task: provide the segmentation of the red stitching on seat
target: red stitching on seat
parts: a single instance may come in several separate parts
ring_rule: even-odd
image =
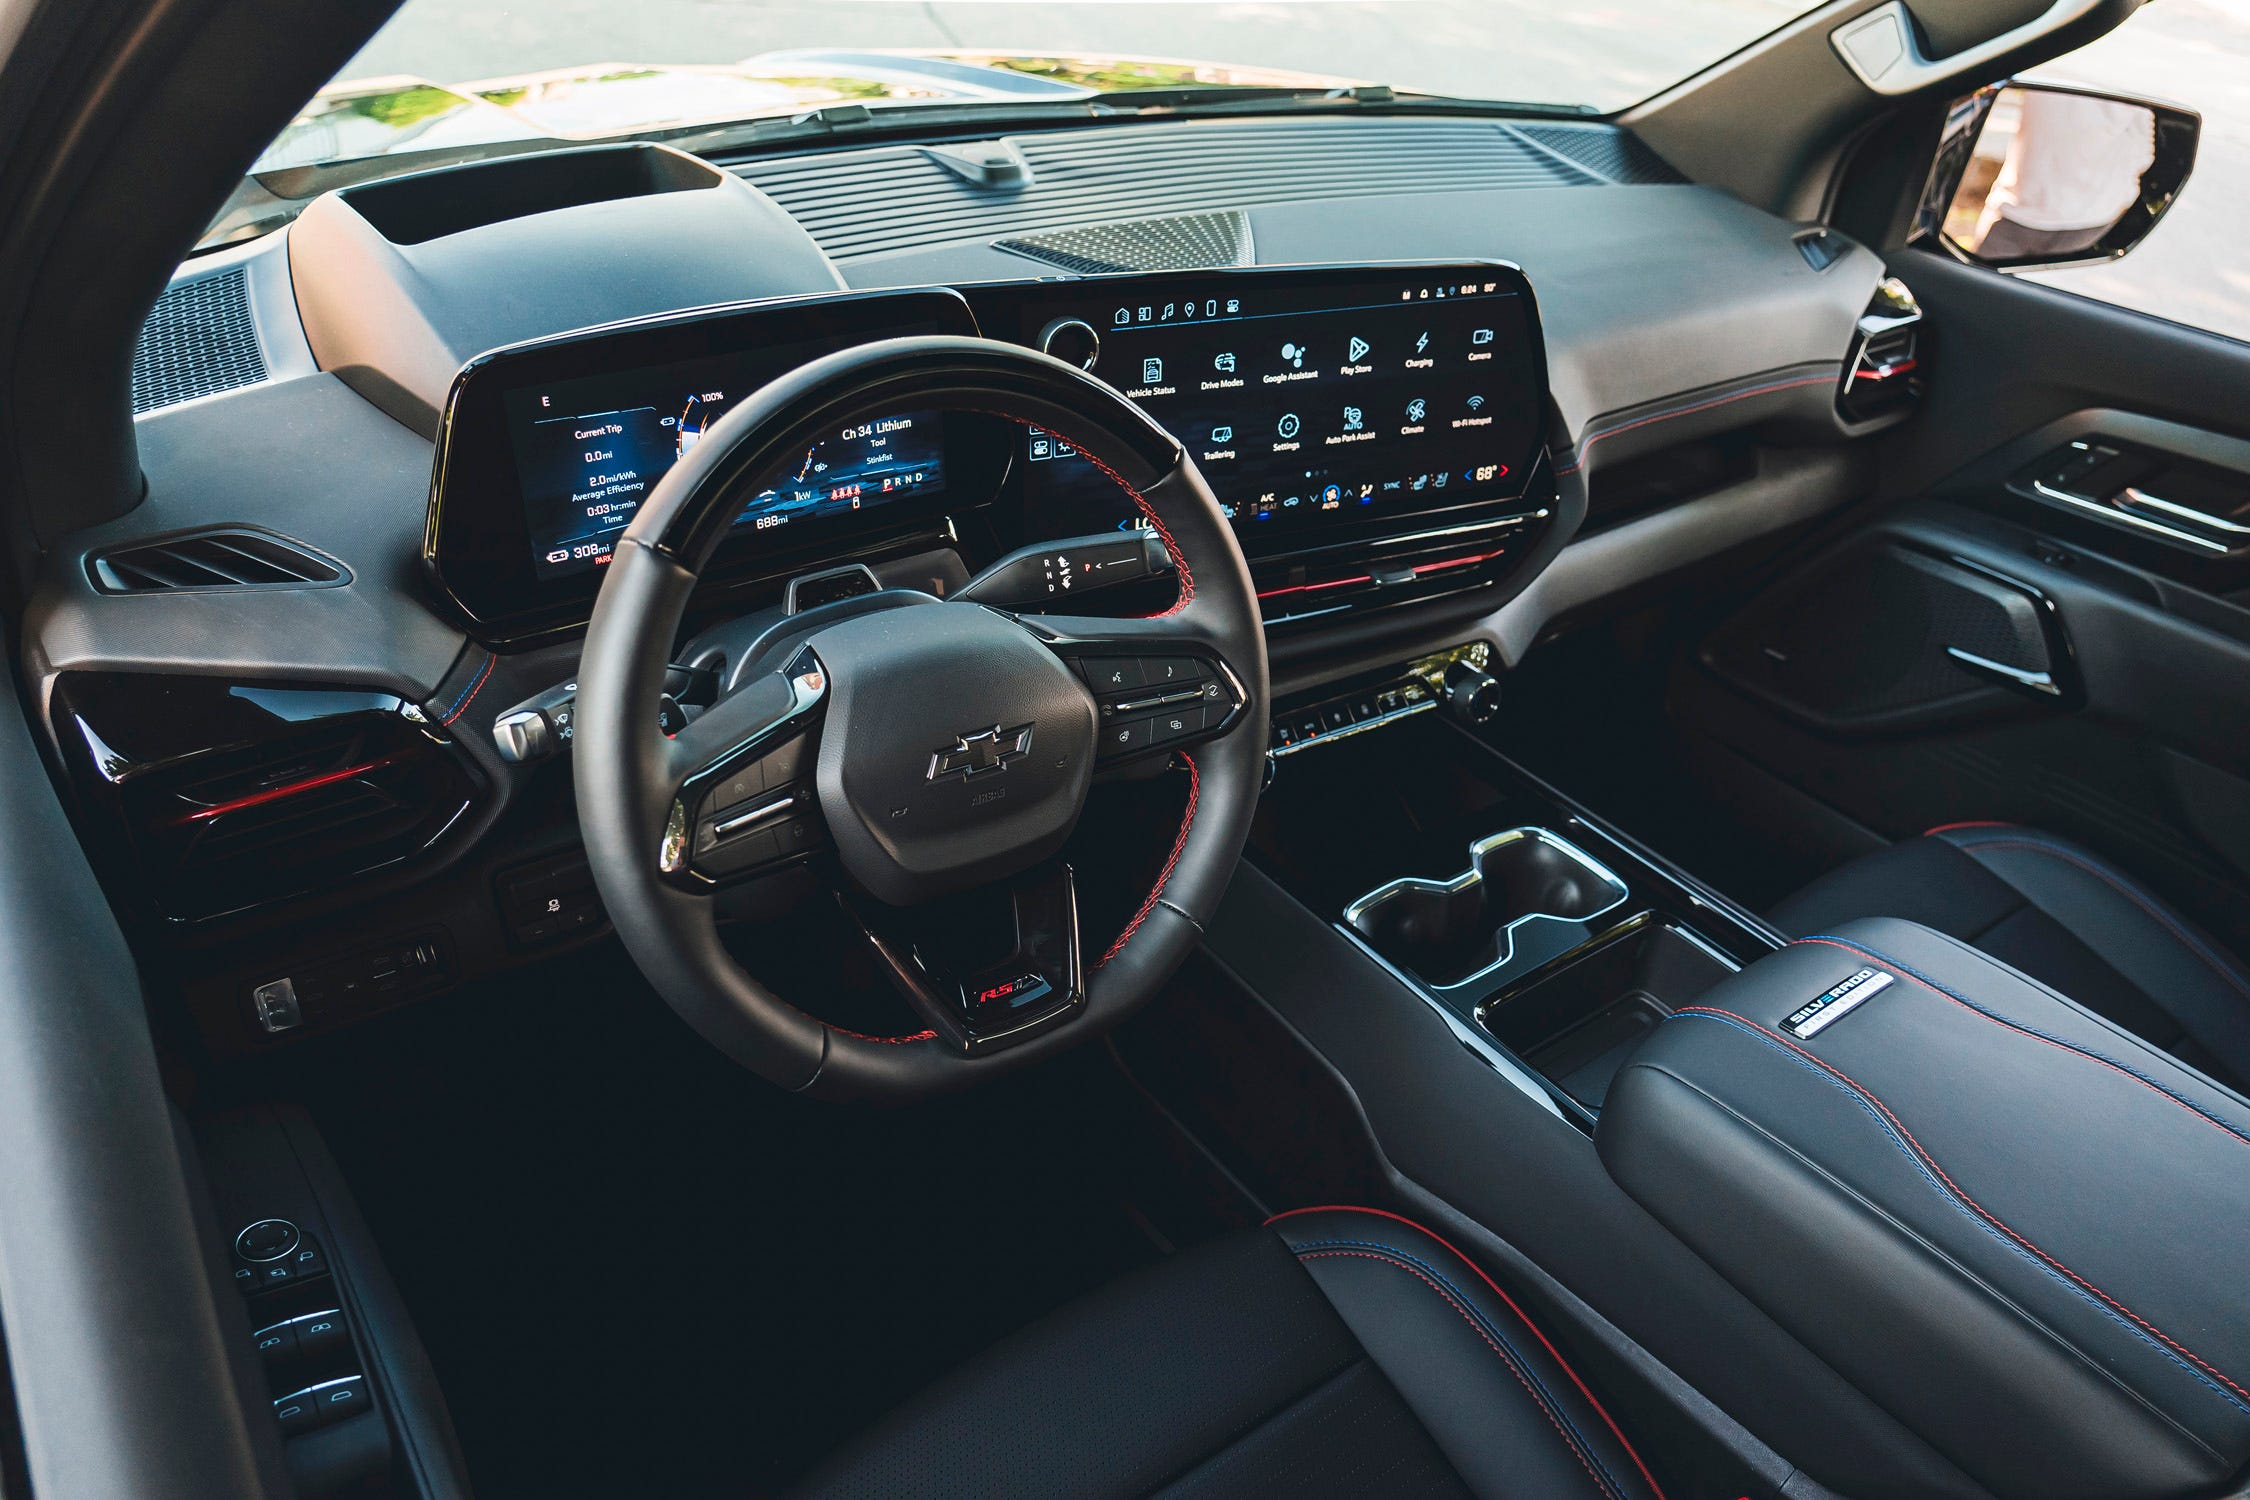
[[[1190,778],[1187,800],[1180,828],[1170,854],[1160,871],[1153,888],[1132,919],[1096,963],[1097,968],[1104,966],[1120,952],[1152,913],[1184,852],[1199,800],[1199,772],[1192,757],[1183,751],[1179,757],[1186,765]]]
[[[1297,1254],[1300,1262],[1328,1258],[1365,1258],[1403,1270],[1420,1281],[1456,1312],[1509,1370],[1585,1470],[1599,1492],[1610,1500],[1622,1500],[1597,1472],[1584,1449],[1565,1429],[1553,1410],[1539,1395],[1518,1365],[1480,1325],[1467,1309],[1438,1283],[1406,1261],[1373,1251],[1359,1250],[1327,1250]]]
[[[1726,1017],[1757,1030],[1839,1079],[1880,1111],[1923,1161],[1961,1201],[2003,1233],[2246,1399],[2250,1399],[2250,1391],[2170,1336],[2122,1302],[2043,1249],[1986,1208],[1953,1181],[1934,1157],[1876,1094],[1830,1062],[1763,1024],[1722,1007],[1692,1005],[1680,1007],[1679,1013],[1699,1013]]]
[[[1432,1229],[1396,1212],[1354,1205],[1317,1205],[1286,1211],[1264,1221],[1269,1226],[1286,1219],[1317,1213],[1356,1213],[1382,1218],[1407,1226],[1441,1246],[1484,1282],[1488,1289],[1504,1303],[1560,1367],[1630,1457],[1646,1484],[1659,1500],[1665,1500],[1664,1492],[1614,1419],[1555,1346],[1521,1308],[1477,1263]]]

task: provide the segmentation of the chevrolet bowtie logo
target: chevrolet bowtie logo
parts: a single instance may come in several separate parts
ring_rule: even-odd
[[[1004,770],[1008,764],[1026,755],[1029,751],[1034,725],[1026,724],[1006,729],[997,727],[977,733],[958,736],[955,745],[934,751],[926,778],[932,782],[956,776],[969,779]]]

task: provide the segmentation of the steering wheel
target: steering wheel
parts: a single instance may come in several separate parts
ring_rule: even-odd
[[[1181,445],[1113,388],[1048,355],[972,337],[912,337],[864,345],[826,356],[774,381],[724,415],[658,483],[613,551],[582,651],[574,733],[577,807],[595,881],[621,939],[650,982],[685,1020],[736,1060],[784,1088],[835,1098],[899,1099],[944,1092],[1032,1062],[1114,1025],[1152,996],[1184,960],[1239,862],[1264,776],[1269,682],[1260,614],[1244,557],[1208,486]],[[852,424],[897,411],[958,411],[1037,425],[1078,450],[1127,495],[1171,554],[1178,601],[1158,615],[1129,619],[1008,613],[980,604],[894,589],[794,616],[749,677],[670,737],[658,726],[673,646],[697,579],[739,515],[744,487]],[[714,900],[722,889],[811,852],[927,1027],[908,1036],[876,1037],[838,1028],[782,1000],[744,970],[719,940]],[[1152,888],[1120,933],[1082,942],[1074,872],[1057,857],[1079,821],[1097,766],[1174,758],[1187,769],[1186,813]],[[1002,940],[963,946],[980,902]]]

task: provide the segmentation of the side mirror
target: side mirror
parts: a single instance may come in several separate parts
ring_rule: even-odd
[[[2146,238],[2183,189],[2195,159],[2202,120],[2189,110],[2065,87],[2013,82],[1984,89],[1953,104],[1916,217],[1914,240],[1939,242],[1965,260],[2002,270],[2094,264],[2122,256]]]

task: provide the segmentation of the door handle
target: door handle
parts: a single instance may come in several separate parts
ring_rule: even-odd
[[[1837,27],[1829,33],[1833,49],[1867,88],[1879,94],[1894,96],[1908,94],[1980,68],[2003,55],[2092,13],[2102,0],[2055,0],[2041,16],[1968,49],[1934,60],[1924,54],[1905,0],[1892,0]]]
[[[1954,646],[1946,646],[1946,654],[1970,673],[1995,680],[2003,684],[2054,698],[2061,697],[2061,687],[2050,672],[2025,669],[1998,662]]]

